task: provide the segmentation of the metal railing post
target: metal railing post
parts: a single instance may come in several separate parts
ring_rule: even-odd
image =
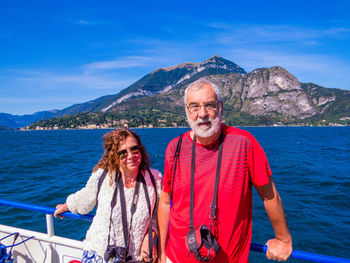
[[[46,214],[46,221],[47,231],[48,237],[50,237],[54,236],[54,229],[53,218],[52,214]]]

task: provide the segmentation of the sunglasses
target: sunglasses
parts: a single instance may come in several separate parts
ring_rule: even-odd
[[[118,152],[117,153],[118,157],[121,159],[125,159],[127,157],[128,153],[129,150],[133,156],[134,155],[141,153],[140,152],[140,147],[137,145],[133,146],[128,149],[125,149]]]

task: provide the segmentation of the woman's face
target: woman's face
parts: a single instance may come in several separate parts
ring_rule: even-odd
[[[119,158],[119,163],[120,171],[127,172],[138,170],[138,168],[142,160],[142,156],[139,147],[137,140],[132,136],[128,136],[125,140],[120,146],[117,153]]]

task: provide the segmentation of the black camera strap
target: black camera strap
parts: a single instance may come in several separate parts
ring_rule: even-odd
[[[154,177],[149,168],[147,168],[152,184],[154,188],[156,201],[153,212],[151,210],[151,204],[147,186],[144,176],[139,172],[136,179],[136,183],[133,198],[131,209],[131,216],[129,228],[128,229],[127,219],[126,202],[125,198],[124,187],[120,172],[116,176],[116,185],[111,202],[111,210],[109,227],[108,242],[108,246],[110,242],[110,233],[112,217],[112,211],[116,204],[117,194],[119,188],[120,193],[120,197],[122,217],[123,230],[124,240],[126,251],[126,256],[128,253],[133,215],[134,215],[138,201],[139,193],[140,183],[142,183],[148,208],[149,209],[150,219],[155,215],[156,208],[158,204],[158,196],[156,184]],[[149,255],[150,262],[153,262],[153,249],[152,226],[150,221],[148,230],[149,246]]]
[[[98,180],[98,182],[96,192],[96,210],[98,206],[98,199],[100,190],[105,177],[107,173],[106,169],[105,171],[104,169]]]
[[[112,216],[113,208],[114,208],[116,204],[116,200],[118,189],[117,185],[118,179],[118,177],[122,177],[120,175],[120,173],[116,173],[116,177],[115,178],[116,184],[112,198],[111,203],[111,210],[110,214],[109,227],[108,236],[107,245],[111,244],[110,243],[110,234],[111,228]],[[100,187],[100,182],[99,185]]]
[[[118,171],[115,178],[116,184],[112,198],[111,203],[111,210],[109,223],[109,227],[107,245],[110,245],[110,238],[111,226],[113,210],[116,204],[118,188],[119,188],[120,192],[120,198],[122,214],[123,233],[124,237],[124,241],[126,250],[126,254],[125,257],[128,253],[129,243],[129,235],[130,231],[128,231],[127,221],[126,206],[125,195],[124,190],[123,181],[121,177],[121,173],[119,172]],[[133,198],[131,209],[131,216],[130,229],[128,230],[131,230],[132,219],[134,214],[136,210],[136,206],[138,199],[139,194],[138,196],[140,181],[140,177],[141,179],[142,175],[139,170],[139,172],[137,176],[135,188]],[[108,257],[107,261],[109,259],[109,255]]]
[[[216,252],[220,249],[220,247],[214,237],[210,232],[214,223],[217,201],[218,188],[220,175],[221,164],[223,143],[223,132],[222,130],[219,139],[219,146],[217,166],[216,173],[214,190],[212,203],[210,205],[210,213],[209,217],[211,220],[209,229],[207,229],[205,225],[201,225],[202,232],[207,234],[205,238],[208,238],[207,242],[209,241],[210,243],[207,248],[208,248],[208,255],[204,256],[199,254],[199,245],[196,238],[196,230],[194,226],[193,218],[194,202],[194,188],[195,170],[196,136],[194,135],[192,147],[191,164],[191,179],[190,202],[190,218],[189,231],[187,235],[187,242],[189,250],[194,253],[197,259],[201,261],[210,261],[210,252],[212,247]]]
[[[148,257],[149,255],[150,262],[153,262],[153,244],[152,229],[151,220],[149,223],[148,234],[148,238],[149,252]],[[145,179],[142,175],[141,179],[145,194],[145,196],[147,203],[149,211],[150,216],[150,220],[152,217],[151,204],[149,195],[146,182],[145,183]],[[150,170],[147,171],[149,171],[152,182],[152,184],[155,183],[153,176]],[[155,191],[156,199],[155,208],[157,205],[157,193],[156,188],[155,186]]]
[[[215,214],[217,203],[217,196],[219,183],[221,164],[222,157],[223,139],[223,132],[222,130],[219,139],[219,149],[218,156],[216,173],[214,190],[212,203],[210,205],[210,213],[209,217],[211,218],[213,225],[213,221],[215,218]],[[195,167],[195,158],[196,140],[196,136],[194,135],[192,147],[191,166],[191,181],[190,202],[190,224],[189,228],[192,229],[194,228],[193,218],[194,202],[194,189]]]
[[[176,149],[174,156],[173,167],[172,171],[173,171],[172,178],[171,189],[170,198],[172,201],[173,192],[173,188],[174,184],[175,174],[177,163],[178,158],[180,153],[182,140],[183,136],[183,134],[182,133],[179,137],[179,138]]]
[[[122,214],[123,231],[124,237],[125,246],[128,252],[129,247],[130,237],[130,233],[132,225],[133,216],[136,210],[139,194],[140,182],[143,177],[140,171],[139,171],[137,176],[136,178],[136,182],[131,208],[131,216],[129,228],[128,229],[127,218],[126,203],[124,189],[123,181],[120,177],[118,184],[120,193],[120,198]]]

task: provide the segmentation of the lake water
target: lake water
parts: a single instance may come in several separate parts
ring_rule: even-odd
[[[251,132],[258,140],[266,153],[273,173],[273,177],[282,198],[293,240],[294,249],[340,257],[350,258],[350,127],[250,127],[245,129]],[[66,196],[82,187],[90,176],[91,170],[102,155],[102,136],[110,130],[59,130],[55,131],[0,131],[0,198],[15,201],[52,207],[65,201]],[[151,157],[153,167],[162,171],[164,164],[164,153],[168,142],[173,138],[188,130],[187,128],[161,129],[136,129]],[[46,232],[45,215],[33,212],[0,206],[0,223],[39,231]],[[263,244],[274,235],[261,200],[254,190],[253,231],[253,242]],[[55,234],[76,239],[83,239],[90,222],[66,218],[63,220],[55,219]],[[251,251],[250,262],[268,262],[263,254]],[[288,262],[305,262],[298,260],[291,260]]]

